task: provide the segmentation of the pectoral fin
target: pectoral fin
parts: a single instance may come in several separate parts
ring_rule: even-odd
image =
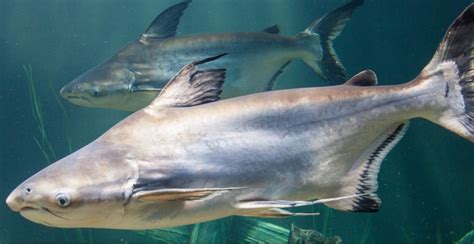
[[[242,201],[235,206],[238,210],[238,215],[246,216],[263,217],[279,217],[302,216],[306,216],[319,215],[319,213],[296,213],[281,209],[284,208],[289,208],[305,206],[323,203],[333,202],[343,200],[350,198],[360,197],[362,195],[351,195],[342,197],[328,198],[320,199],[312,201],[288,201],[284,200],[264,201]]]
[[[161,91],[157,98],[150,104],[148,108],[155,109],[166,107],[188,107],[216,101],[219,97],[222,91],[222,87],[225,77],[225,69],[217,69],[199,70],[197,65],[212,61],[227,54],[222,54],[217,56],[194,62],[187,65],[179,71],[177,75],[171,79]]]
[[[140,201],[147,202],[172,201],[186,201],[202,199],[211,195],[216,195],[224,193],[232,190],[243,189],[237,187],[235,188],[208,188],[186,189],[180,188],[172,189],[146,190],[140,191],[135,194],[136,199]]]

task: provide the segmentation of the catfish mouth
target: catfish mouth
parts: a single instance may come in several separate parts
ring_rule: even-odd
[[[29,207],[24,207],[19,210],[19,212],[31,211],[38,210],[40,209],[32,207],[27,206]]]
[[[68,219],[64,217],[53,212],[47,208],[43,207],[36,208],[31,206],[28,206],[21,208],[19,211],[20,214],[26,218],[29,219],[31,219],[27,217],[31,214],[34,215],[41,214],[45,214],[52,215],[56,217],[61,219],[68,220]]]
[[[63,98],[76,105],[83,106],[93,106],[93,102],[88,98],[86,96],[69,94],[61,94]]]
[[[84,96],[78,95],[72,95],[66,94],[68,95],[63,95],[64,98],[68,100],[85,100],[89,102],[91,102],[91,100]]]

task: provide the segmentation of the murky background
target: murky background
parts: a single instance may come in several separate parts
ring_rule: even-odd
[[[66,83],[107,58],[127,43],[135,39],[162,10],[178,2],[169,0],[144,0],[136,1],[114,0],[41,0],[0,0],[0,233],[0,243],[53,242],[87,243],[118,242],[128,243],[155,242],[152,238],[133,231],[56,229],[32,223],[7,208],[3,201],[12,189],[24,180],[50,163],[87,144],[128,114],[124,112],[77,107],[57,97],[59,89]],[[427,121],[414,120],[406,136],[384,161],[379,177],[379,194],[383,202],[380,212],[372,214],[338,212],[322,206],[315,206],[313,211],[321,211],[320,217],[301,217],[275,220],[257,219],[274,223],[288,228],[292,222],[303,228],[314,229],[328,236],[339,235],[345,243],[451,243],[473,229],[474,213],[474,146],[467,141]],[[365,4],[356,11],[352,19],[335,43],[335,47],[350,76],[368,67],[378,72],[380,85],[407,82],[416,75],[430,59],[449,25],[471,0],[386,0],[382,1],[366,0]],[[280,24],[284,35],[293,35],[303,30],[312,20],[341,5],[345,1],[333,0],[195,0],[187,8],[178,29],[180,35],[207,32],[258,31],[276,23]],[[277,89],[325,85],[303,62],[297,61],[288,66],[278,83]],[[31,87],[35,88],[36,100],[31,95]],[[27,75],[31,71],[33,83],[29,82]],[[42,127],[46,133],[46,139],[40,132]],[[39,104],[39,114],[34,104]],[[232,228],[228,233],[238,232]]]

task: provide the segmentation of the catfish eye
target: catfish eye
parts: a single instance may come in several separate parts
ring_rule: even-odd
[[[66,193],[58,193],[56,196],[56,200],[59,206],[62,207],[66,207],[70,205],[70,196]]]
[[[101,92],[97,90],[94,90],[93,92],[93,96],[96,97],[97,97],[101,96]]]

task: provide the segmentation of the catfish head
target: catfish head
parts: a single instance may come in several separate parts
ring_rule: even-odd
[[[157,57],[153,54],[155,48],[151,43],[157,43],[164,39],[172,37],[176,34],[176,31],[180,18],[187,7],[190,1],[185,1],[170,7],[157,16],[154,20],[141,36],[136,40],[128,44],[108,60],[83,74],[72,81],[62,88],[60,92],[62,97],[75,104],[81,106],[103,108],[109,108],[121,110],[135,111],[149,104],[158,94],[174,72],[171,74],[161,71],[156,63]],[[171,63],[175,62],[171,59]]]
[[[154,72],[144,71],[142,68],[138,73],[133,67],[140,66],[140,60],[130,62],[130,55],[137,44],[127,46],[120,52],[105,62],[99,65],[76,78],[62,88],[60,92],[61,96],[70,102],[79,106],[105,108],[110,108],[122,110],[135,111],[141,108],[144,104],[148,104],[158,94],[159,89],[137,91],[137,82],[144,80],[149,80],[149,76],[153,76]]]
[[[120,222],[125,212],[125,206],[131,194],[132,185],[131,181],[136,171],[126,164],[121,162],[120,158],[115,157],[116,153],[97,145],[90,145],[49,166],[31,177],[18,186],[8,197],[6,201],[9,207],[31,221],[49,226],[66,228],[77,227],[96,227],[113,226]]]

